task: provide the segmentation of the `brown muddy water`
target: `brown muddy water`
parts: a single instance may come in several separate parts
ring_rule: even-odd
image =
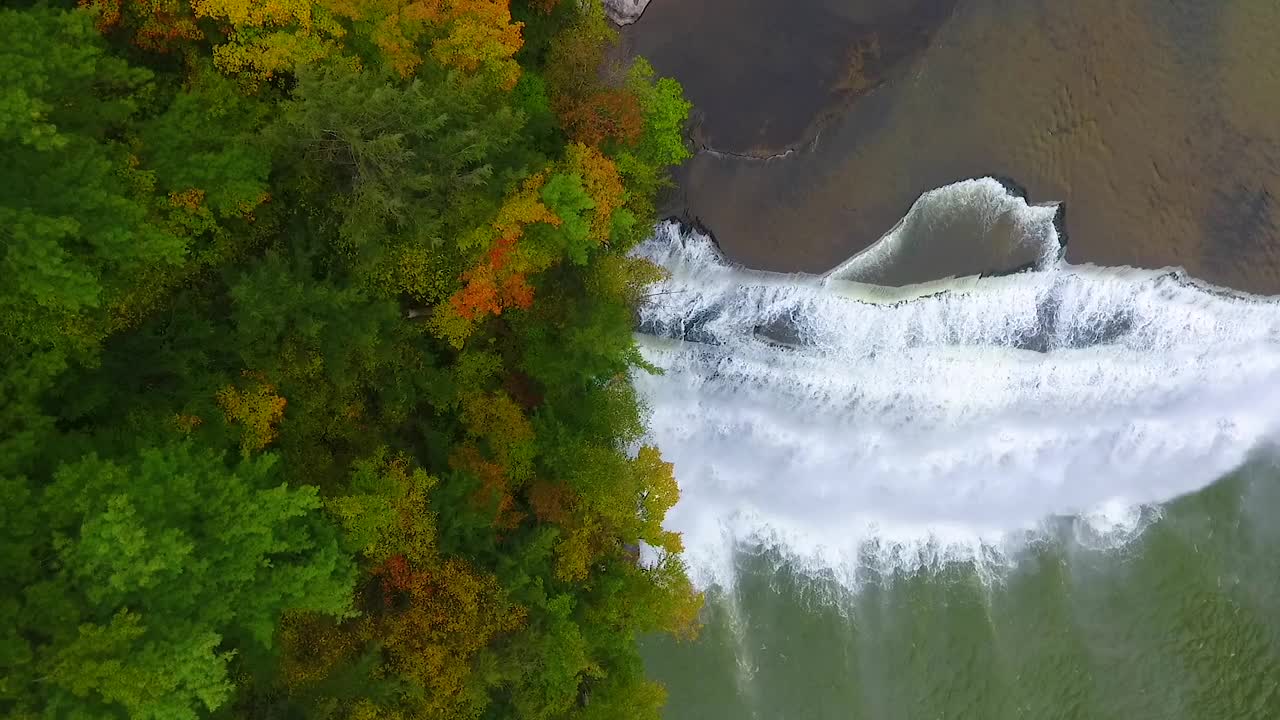
[[[678,76],[695,108],[691,132],[697,146],[734,154],[767,158],[807,144],[854,99],[868,93],[884,82],[888,72],[926,49],[933,33],[949,15],[957,0],[911,0],[903,3],[880,0],[807,0],[792,3],[773,0],[737,0],[731,3],[653,0],[641,23],[625,30],[621,38],[624,52],[649,57],[663,73]]]
[[[874,242],[898,221],[922,192],[965,178],[990,175],[1011,179],[1025,188],[1032,201],[1064,200],[1070,232],[1068,261],[1151,267],[1180,265],[1201,279],[1255,292],[1280,293],[1280,47],[1280,4],[1270,0],[928,0],[906,3],[889,0],[793,0],[654,0],[642,21],[624,31],[624,48],[648,56],[659,72],[681,79],[697,107],[694,141],[721,152],[702,151],[682,170],[668,210],[709,227],[729,258],[753,267],[784,271],[824,271]],[[767,161],[739,155],[767,156],[791,148],[796,151]]]

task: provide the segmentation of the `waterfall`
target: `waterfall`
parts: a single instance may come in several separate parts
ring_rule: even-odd
[[[662,374],[636,373],[636,385],[651,411],[650,438],[675,465],[683,496],[667,517],[669,528],[683,532],[690,566],[701,584],[725,583],[735,547],[764,545],[783,552],[792,562],[852,584],[868,565],[915,567],[961,560],[1005,564],[1026,541],[1064,526],[1101,542],[1120,543],[1138,533],[1164,502],[1207,485],[1238,467],[1275,434],[1280,416],[1280,308],[1275,301],[1207,286],[1178,271],[1074,266],[1062,261],[1053,207],[1030,206],[990,180],[957,184],[925,195],[885,239],[824,276],[786,275],[747,270],[727,262],[709,238],[668,223],[636,251],[669,271],[641,309],[637,336],[644,355]],[[1026,272],[985,277],[921,270],[916,260],[934,252],[1029,268]]]

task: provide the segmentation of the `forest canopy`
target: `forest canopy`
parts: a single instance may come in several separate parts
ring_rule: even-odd
[[[633,308],[660,270],[627,252],[651,231],[669,167],[688,156],[682,131],[690,110],[678,85],[639,60],[620,66],[607,51],[615,36],[596,0],[84,0],[0,8],[0,333],[0,715],[11,718],[460,718],[658,718],[665,693],[644,677],[635,642],[644,633],[694,634],[701,600],[685,575],[679,537],[661,527],[678,494],[671,465],[643,442],[645,414],[629,379],[646,368],[632,339]]]

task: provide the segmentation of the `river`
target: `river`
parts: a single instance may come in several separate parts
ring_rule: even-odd
[[[645,356],[662,374],[637,373],[636,384],[651,410],[651,438],[675,464],[683,495],[667,526],[684,534],[691,574],[709,596],[701,638],[691,643],[649,639],[643,646],[652,674],[670,689],[667,718],[1280,718],[1280,571],[1277,466],[1271,446],[1280,426],[1280,301],[1207,285],[1180,271],[1068,264],[1052,206],[1030,206],[995,181],[977,179],[930,192],[882,241],[822,276],[749,271],[726,261],[710,238],[669,223],[637,251],[670,271],[641,311],[638,337]],[[919,269],[912,259],[940,253],[1003,262],[1023,271],[956,277]]]

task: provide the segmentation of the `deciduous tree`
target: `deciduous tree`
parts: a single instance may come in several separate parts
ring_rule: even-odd
[[[597,2],[517,4],[514,18],[506,0],[83,0],[77,12],[35,4],[0,11],[0,276],[0,551],[0,714],[9,717],[282,717],[348,719],[656,717],[661,690],[645,682],[635,643],[639,632],[691,632],[700,606],[663,518],[677,496],[672,467],[642,443],[645,413],[628,378],[646,367],[632,336],[633,308],[659,271],[625,252],[652,226],[654,194],[682,152],[687,104],[645,65],[601,67],[611,34]]]
[[[228,664],[237,653],[261,653],[270,647],[280,613],[291,608],[342,616],[350,612],[353,567],[338,545],[335,530],[312,512],[320,505],[314,490],[277,487],[276,458],[266,455],[230,466],[221,455],[181,443],[146,449],[126,463],[91,457],[62,466],[45,489],[26,488],[27,511],[39,521],[13,537],[11,525],[3,527],[4,542],[26,550],[0,568],[6,587],[24,587],[8,617],[20,634],[23,652],[9,653],[0,705],[8,701],[11,710],[103,717],[121,710],[134,717],[195,717],[196,711],[219,708],[232,694]]]

